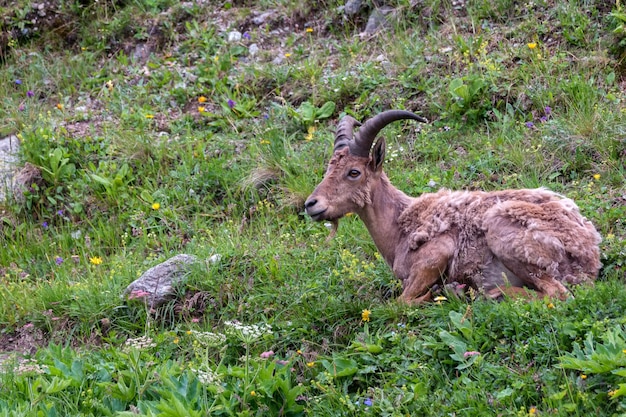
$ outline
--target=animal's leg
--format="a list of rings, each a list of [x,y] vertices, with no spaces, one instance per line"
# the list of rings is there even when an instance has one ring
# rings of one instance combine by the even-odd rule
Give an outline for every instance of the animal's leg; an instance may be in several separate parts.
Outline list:
[[[577,283],[583,281],[593,280],[599,267],[597,244],[599,240],[599,236],[591,224],[580,217],[572,202],[566,199],[541,204],[536,204],[520,201],[508,201],[495,206],[486,213],[483,225],[486,230],[486,237],[489,248],[502,264],[521,280],[522,284],[539,291],[550,297],[567,298],[570,293],[563,283]]]
[[[544,295],[553,298],[566,299],[570,293],[568,289],[545,269],[531,263],[530,260],[520,260],[514,250],[508,251],[503,251],[493,252],[505,266],[512,271],[528,286],[540,293],[538,295]],[[515,291],[519,292],[521,288],[508,286],[510,287],[496,288],[505,294],[508,290],[512,295]],[[513,288],[519,288],[514,291]]]
[[[446,270],[450,259],[454,255],[455,244],[454,240],[448,235],[444,235],[431,240],[423,245],[416,251],[411,254],[415,261],[411,268],[409,276],[405,282],[403,294],[399,298],[400,301],[410,304],[417,304],[431,300],[430,288],[438,282]]]

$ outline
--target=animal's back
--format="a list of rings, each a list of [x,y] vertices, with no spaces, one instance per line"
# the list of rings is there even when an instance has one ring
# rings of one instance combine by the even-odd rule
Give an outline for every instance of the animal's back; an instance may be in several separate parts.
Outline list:
[[[474,192],[441,190],[436,193],[425,194],[415,199],[400,216],[399,223],[409,240],[411,249],[417,250],[425,243],[443,234],[451,236],[456,241],[456,254],[450,261],[446,274],[449,281],[468,282],[476,287],[489,289],[510,281],[511,285],[520,286],[526,279],[521,275],[546,273],[560,281],[575,283],[594,279],[600,267],[598,245],[600,237],[591,223],[582,216],[573,201],[546,189],[524,189],[489,192]]]

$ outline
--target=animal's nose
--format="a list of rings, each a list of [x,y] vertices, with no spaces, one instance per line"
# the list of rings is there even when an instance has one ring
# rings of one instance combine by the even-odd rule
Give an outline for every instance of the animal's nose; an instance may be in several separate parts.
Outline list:
[[[305,201],[305,209],[308,209],[316,205],[317,203],[317,199],[313,198],[310,198]]]

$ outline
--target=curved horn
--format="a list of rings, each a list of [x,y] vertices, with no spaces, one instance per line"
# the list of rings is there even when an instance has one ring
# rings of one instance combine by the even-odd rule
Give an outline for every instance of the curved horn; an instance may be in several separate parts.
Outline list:
[[[337,130],[335,135],[334,150],[335,151],[349,145],[353,140],[353,132],[354,126],[361,126],[361,123],[352,117],[347,115],[342,118],[338,124]]]
[[[354,141],[349,144],[351,153],[358,156],[365,157],[369,156],[370,149],[374,141],[377,134],[387,125],[394,121],[405,119],[412,119],[426,124],[428,120],[409,111],[397,110],[390,110],[381,113],[373,117],[365,122],[356,134]]]

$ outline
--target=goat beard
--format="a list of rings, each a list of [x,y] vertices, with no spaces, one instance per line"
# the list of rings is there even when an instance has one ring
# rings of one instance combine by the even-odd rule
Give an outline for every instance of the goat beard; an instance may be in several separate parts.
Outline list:
[[[333,239],[337,232],[339,223],[339,218],[335,218],[335,219],[330,220],[331,225],[331,229],[329,234],[326,239],[326,242],[328,242]]]

